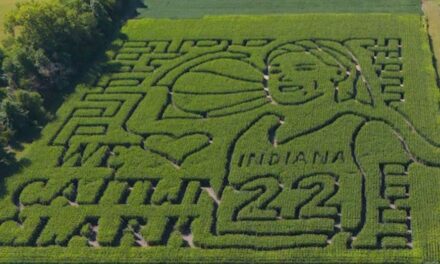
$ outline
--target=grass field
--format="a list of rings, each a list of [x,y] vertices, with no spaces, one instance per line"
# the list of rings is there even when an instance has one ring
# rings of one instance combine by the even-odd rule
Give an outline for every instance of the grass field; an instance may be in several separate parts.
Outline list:
[[[203,19],[173,20],[131,20],[122,30],[124,37],[110,50],[106,73],[99,77],[93,87],[80,87],[58,111],[57,119],[44,129],[42,139],[32,144],[26,153],[26,165],[20,172],[0,180],[0,262],[21,261],[59,262],[116,261],[136,262],[199,261],[358,263],[417,263],[437,260],[440,256],[440,205],[440,145],[438,101],[439,97],[424,23],[419,15],[354,14],[336,15],[313,14],[290,16],[211,17]]]
[[[201,17],[207,15],[246,14],[295,13],[312,13],[323,12],[327,13],[354,12],[395,12],[420,13],[420,0],[367,0],[301,0],[224,0],[220,1],[214,0],[143,0],[147,8],[139,9],[140,17],[169,18],[186,18]]]
[[[0,28],[1,26],[0,35],[0,40],[3,39],[4,35],[3,28],[4,18],[5,14],[11,10],[14,7],[17,0],[0,0]]]

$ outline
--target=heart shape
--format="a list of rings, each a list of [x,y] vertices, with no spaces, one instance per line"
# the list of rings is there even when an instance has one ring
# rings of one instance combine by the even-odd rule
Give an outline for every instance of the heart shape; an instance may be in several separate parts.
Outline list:
[[[171,136],[165,135],[153,135],[147,138],[144,142],[144,146],[151,151],[160,155],[166,158],[176,164],[180,166],[186,158],[195,153],[201,150],[210,144],[210,139],[207,135],[203,134],[192,134],[178,137]]]

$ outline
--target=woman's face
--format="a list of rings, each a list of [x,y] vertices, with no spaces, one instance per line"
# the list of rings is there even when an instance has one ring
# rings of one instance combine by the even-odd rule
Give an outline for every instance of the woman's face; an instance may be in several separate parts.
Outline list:
[[[269,72],[268,88],[273,100],[280,104],[301,104],[307,102],[327,93],[333,94],[335,87],[334,81],[343,74],[342,69],[336,65],[330,65],[326,64],[319,58],[315,55],[304,51],[302,52],[290,52],[280,55],[273,59],[270,65]]]

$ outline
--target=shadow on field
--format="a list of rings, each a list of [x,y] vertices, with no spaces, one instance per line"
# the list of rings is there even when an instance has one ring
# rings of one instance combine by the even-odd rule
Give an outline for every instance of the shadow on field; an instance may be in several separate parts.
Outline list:
[[[0,180],[0,199],[2,199],[6,197],[7,195],[7,190],[5,182],[5,177],[1,175]],[[3,172],[2,173],[3,175]]]
[[[8,195],[5,182],[8,177],[14,175],[18,173],[24,168],[30,166],[31,162],[28,158],[23,158],[18,161],[13,163],[9,166],[5,168],[3,168],[0,172],[0,199],[2,199],[6,196]]]

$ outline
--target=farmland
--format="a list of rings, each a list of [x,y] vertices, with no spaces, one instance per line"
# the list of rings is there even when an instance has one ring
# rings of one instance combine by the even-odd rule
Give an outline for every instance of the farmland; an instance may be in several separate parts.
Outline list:
[[[123,37],[113,43],[104,71],[90,87],[80,86],[59,109],[56,119],[43,130],[41,139],[32,144],[26,153],[26,167],[19,172],[0,181],[0,261],[89,261],[164,262],[200,261],[358,263],[435,261],[439,258],[440,219],[440,147],[438,93],[424,21],[418,14],[303,14],[287,16],[229,16],[182,20],[154,19],[131,19],[122,30]]]
[[[262,14],[315,13],[341,13],[345,12],[362,13],[370,12],[381,13],[420,13],[420,0],[371,0],[367,1],[361,0],[265,0],[224,0],[220,1],[214,0],[143,0],[145,6],[139,9],[139,17],[164,18],[189,18],[202,17],[208,15],[254,14]]]

